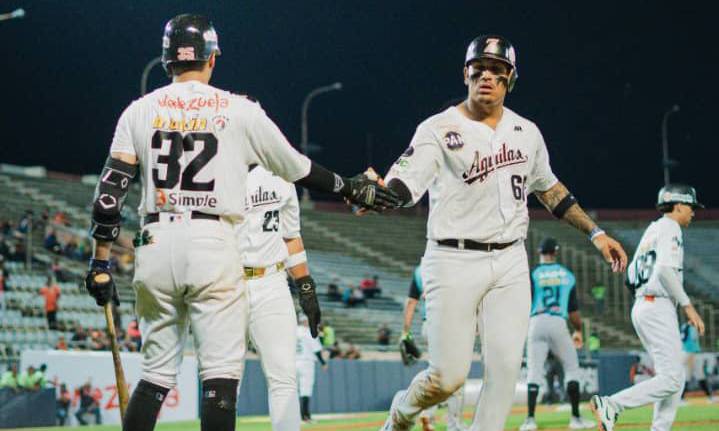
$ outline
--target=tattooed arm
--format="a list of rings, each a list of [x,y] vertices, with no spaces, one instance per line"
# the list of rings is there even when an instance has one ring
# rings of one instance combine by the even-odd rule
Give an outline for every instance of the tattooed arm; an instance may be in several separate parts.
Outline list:
[[[614,271],[624,271],[627,263],[627,256],[621,245],[615,240],[599,229],[596,223],[591,219],[571,195],[567,188],[561,182],[557,182],[556,184],[545,191],[537,191],[535,194],[541,203],[551,212],[556,216],[567,222],[583,233],[591,236],[590,238],[595,246],[603,255],[606,261],[611,264]]]

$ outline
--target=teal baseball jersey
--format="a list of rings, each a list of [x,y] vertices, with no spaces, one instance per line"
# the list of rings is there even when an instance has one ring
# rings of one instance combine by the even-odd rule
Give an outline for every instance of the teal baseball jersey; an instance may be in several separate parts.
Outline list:
[[[532,298],[531,315],[548,314],[562,317],[566,319],[569,313],[578,310],[578,306],[575,287],[576,282],[574,274],[568,269],[562,265],[557,263],[545,263],[537,266],[531,273],[532,291]]]

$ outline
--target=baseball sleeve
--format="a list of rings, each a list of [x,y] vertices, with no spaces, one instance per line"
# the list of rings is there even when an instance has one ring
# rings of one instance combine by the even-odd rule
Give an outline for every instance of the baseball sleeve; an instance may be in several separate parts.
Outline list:
[[[558,180],[551,169],[547,148],[541,132],[537,129],[536,131],[537,137],[536,153],[534,159],[534,165],[527,181],[529,192],[542,191],[546,191],[558,182]]]
[[[427,125],[420,124],[408,148],[399,158],[390,169],[385,178],[385,183],[389,184],[391,180],[396,178],[406,185],[411,194],[412,200],[405,205],[410,206],[416,204],[421,198],[439,171],[443,156],[439,141]]]
[[[248,125],[247,133],[251,149],[248,163],[257,163],[289,182],[294,182],[307,176],[310,171],[311,163],[309,159],[294,149],[273,121],[268,117],[263,109],[258,106],[254,111],[254,115]]]
[[[657,256],[656,265],[661,265],[682,270],[683,266],[683,245],[681,228],[677,225],[673,225],[666,229],[662,229],[662,231],[658,237],[656,246]]]
[[[420,290],[417,283],[416,276],[417,275],[413,276],[412,280],[408,294],[408,297],[416,300],[420,300],[421,294]]]
[[[281,209],[281,225],[282,237],[288,239],[300,237],[300,212],[298,198],[296,188],[293,184],[287,184],[287,186],[289,197],[285,205]]]
[[[133,143],[132,134],[132,118],[135,106],[135,102],[134,102],[124,110],[119,119],[115,130],[110,149],[110,152],[125,153],[133,155],[137,154]]]

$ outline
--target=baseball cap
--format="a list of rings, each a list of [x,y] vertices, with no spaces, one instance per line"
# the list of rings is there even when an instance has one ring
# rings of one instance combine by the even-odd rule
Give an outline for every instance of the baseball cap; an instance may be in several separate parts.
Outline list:
[[[559,248],[557,241],[553,238],[544,238],[540,244],[539,248],[539,252],[543,254],[548,254],[557,252]]]

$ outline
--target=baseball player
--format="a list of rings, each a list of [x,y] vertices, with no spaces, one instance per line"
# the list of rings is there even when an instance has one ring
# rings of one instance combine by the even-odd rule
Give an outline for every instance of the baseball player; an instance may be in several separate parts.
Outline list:
[[[525,421],[520,427],[520,431],[532,431],[537,429],[535,418],[535,409],[545,362],[550,351],[562,364],[567,393],[570,401],[572,412],[569,425],[569,429],[583,429],[592,428],[596,423],[582,418],[579,412],[580,387],[579,382],[579,366],[576,348],[582,347],[582,323],[578,305],[574,274],[567,268],[557,262],[558,242],[552,238],[546,238],[541,243],[539,248],[540,263],[531,273],[531,294],[532,298],[527,345],[528,391],[528,415]],[[570,335],[566,322],[567,318],[575,331]]]
[[[165,396],[175,383],[188,328],[191,324],[202,383],[201,430],[234,431],[237,388],[242,374],[245,353],[248,306],[234,227],[244,219],[248,164],[257,163],[289,181],[345,197],[361,206],[379,210],[396,205],[396,196],[363,175],[346,179],[322,167],[297,152],[255,102],[208,85],[220,51],[217,33],[208,19],[197,15],[178,15],[165,24],[162,62],[173,82],[133,102],[120,116],[107,160],[95,191],[90,231],[96,243],[84,285],[100,307],[110,302],[119,303],[109,264],[111,245],[120,232],[120,213],[130,182],[139,170],[144,189],[138,210],[143,222],[136,243],[133,287],[137,296],[136,309],[144,342],[142,378],[133,391],[122,426],[126,430],[139,431],[152,430]],[[312,284],[300,289],[300,304],[309,317],[314,334],[321,315]]]
[[[251,165],[247,181],[247,198],[248,212],[245,222],[237,229],[239,237],[239,248],[242,253],[249,303],[249,335],[259,354],[269,389],[269,408],[273,429],[277,431],[296,431],[300,426],[300,412],[298,400],[295,359],[297,326],[295,309],[287,281],[286,268],[298,286],[306,284],[315,285],[309,273],[306,254],[300,234],[300,220],[299,205],[295,186],[258,165]]]
[[[708,398],[710,402],[713,402],[712,388],[708,373],[706,371],[703,363],[697,363],[697,354],[701,352],[701,347],[699,341],[699,335],[697,329],[693,326],[685,322],[681,325],[680,330],[682,342],[682,349],[684,353],[683,361],[685,368],[685,385],[680,398],[684,399],[691,380],[695,379]]]
[[[422,335],[426,340],[427,336],[426,312],[420,266],[416,266],[414,270],[407,299],[405,303],[403,331],[400,340],[400,350],[404,365],[411,365],[422,355],[415,343],[411,331],[412,322],[417,305],[421,303],[422,329]],[[462,411],[464,404],[464,385],[447,399],[447,431],[462,431],[464,427],[462,417]],[[424,431],[430,431],[434,429],[433,423],[437,408],[436,405],[422,411],[420,419]]]
[[[313,389],[315,381],[315,362],[319,361],[324,371],[328,366],[322,355],[322,347],[318,339],[310,333],[309,322],[306,316],[300,315],[300,325],[297,329],[297,341],[296,348],[297,356],[296,363],[297,377],[299,389],[301,414],[303,421],[307,422],[311,421],[310,409],[309,404],[313,393]]]
[[[661,189],[658,196],[657,207],[664,215],[649,225],[642,237],[627,271],[627,287],[635,294],[635,300],[631,313],[632,322],[643,346],[651,357],[655,372],[653,377],[610,396],[592,396],[590,406],[594,413],[601,431],[612,431],[619,415],[623,410],[654,403],[653,431],[670,430],[676,414],[685,380],[685,372],[682,363],[682,348],[676,309],[678,303],[685,312],[688,323],[695,327],[702,336],[704,332],[704,323],[691,303],[683,288],[683,241],[681,228],[689,225],[694,215],[694,209],[703,206],[698,203],[694,188],[680,184],[669,184]]]
[[[472,428],[490,431],[502,429],[510,409],[520,368],[530,313],[529,271],[524,242],[528,225],[527,194],[532,191],[554,215],[584,232],[615,270],[623,270],[627,258],[620,244],[611,238],[595,224],[551,170],[546,146],[537,126],[504,106],[505,95],[513,88],[518,76],[514,47],[502,36],[479,36],[469,45],[464,64],[464,81],[468,88],[466,100],[431,117],[419,125],[409,146],[391,168],[385,180],[389,188],[397,193],[405,206],[414,205],[429,188],[428,242],[421,266],[427,306],[429,368],[417,375],[404,395],[395,397],[384,429],[408,430],[421,411],[443,401],[463,385],[470,369],[476,329],[479,325],[484,361],[484,379]]]

